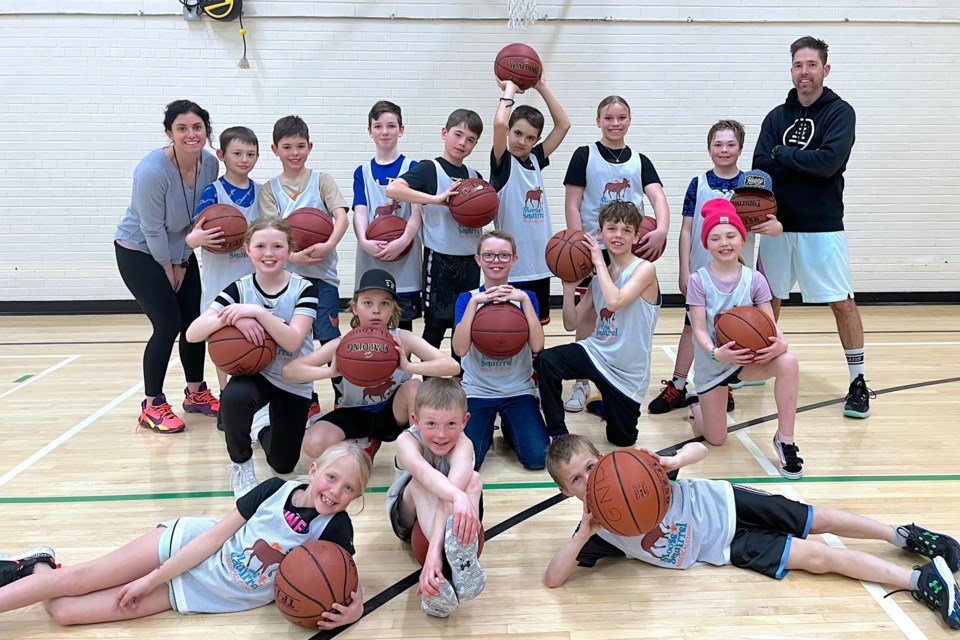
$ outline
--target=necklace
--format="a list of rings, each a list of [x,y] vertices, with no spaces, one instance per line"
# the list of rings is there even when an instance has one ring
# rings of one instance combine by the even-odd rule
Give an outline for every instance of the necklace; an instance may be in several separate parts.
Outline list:
[[[191,209],[186,193],[185,181],[184,181],[181,168],[178,159],[175,146],[172,147],[174,160],[180,178],[182,194],[187,211],[188,219],[192,219],[194,213],[196,209],[197,201],[197,183],[201,166],[201,158],[198,157],[195,169],[194,184],[194,190],[193,206]]]
[[[614,153],[614,149],[605,145],[603,145],[614,159],[616,164],[621,164],[621,159],[623,155],[628,149],[626,146],[620,149],[620,153],[618,154]]]

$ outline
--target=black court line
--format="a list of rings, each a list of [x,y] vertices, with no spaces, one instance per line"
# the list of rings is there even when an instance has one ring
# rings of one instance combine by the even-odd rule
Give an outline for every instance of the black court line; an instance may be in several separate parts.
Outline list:
[[[530,507],[485,531],[485,539],[489,540],[532,517],[567,499],[565,495],[558,493],[550,498]],[[416,570],[407,576],[368,600],[364,605],[364,610],[360,620],[419,582],[420,570]],[[910,384],[874,391],[877,396],[908,390],[951,383],[960,382],[960,377],[947,378]],[[777,414],[770,414],[730,426],[727,433],[731,433],[776,419]],[[837,398],[799,407],[797,413],[806,412],[844,402],[846,398]],[[352,626],[351,624],[330,631],[324,630],[311,637],[309,640],[325,640],[333,638]],[[686,440],[660,450],[658,454],[663,455],[672,449],[678,449],[684,445],[693,442],[703,442],[705,438],[701,436]]]

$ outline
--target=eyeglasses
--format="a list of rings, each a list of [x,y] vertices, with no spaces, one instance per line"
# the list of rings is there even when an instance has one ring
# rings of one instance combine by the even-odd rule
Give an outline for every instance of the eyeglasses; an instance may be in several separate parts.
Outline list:
[[[487,263],[492,263],[496,261],[504,263],[509,262],[513,257],[513,253],[483,253],[479,255],[483,261]]]

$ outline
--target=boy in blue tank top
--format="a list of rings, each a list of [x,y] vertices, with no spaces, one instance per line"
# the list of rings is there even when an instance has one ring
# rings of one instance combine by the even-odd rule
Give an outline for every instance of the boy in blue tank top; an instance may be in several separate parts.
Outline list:
[[[528,104],[513,109],[515,95],[522,93],[512,81],[499,81],[503,91],[494,120],[494,136],[491,157],[491,183],[500,195],[500,208],[494,227],[512,235],[519,245],[518,258],[511,273],[510,284],[533,292],[536,296],[541,323],[546,324],[550,321],[550,273],[545,260],[546,245],[553,233],[550,210],[544,188],[542,169],[549,165],[551,156],[564,139],[571,125],[569,118],[543,79],[533,87],[541,96],[548,107],[554,127],[541,143],[544,124],[543,113]]]
[[[480,269],[473,258],[477,242],[482,234],[482,229],[465,227],[454,220],[447,205],[447,200],[455,191],[455,182],[463,179],[482,177],[479,173],[464,164],[465,159],[471,154],[483,131],[483,124],[478,114],[468,109],[459,109],[450,114],[441,133],[444,145],[443,155],[433,160],[424,160],[388,185],[386,193],[387,198],[421,205],[423,246],[423,288],[424,330],[422,336],[429,344],[439,348],[447,329],[453,329],[456,301],[459,293],[476,288],[479,284]]]
[[[419,205],[399,202],[385,195],[386,186],[418,164],[398,151],[398,142],[404,131],[401,108],[392,102],[381,100],[374,104],[368,115],[368,132],[376,147],[376,157],[355,169],[353,183],[354,232],[357,238],[356,265],[355,274],[363,274],[372,269],[381,269],[392,275],[396,283],[396,291],[401,312],[399,329],[412,330],[413,320],[422,316],[421,297],[421,270],[422,248],[419,237],[422,221]],[[390,215],[401,216],[407,223],[402,237],[389,242],[375,241],[367,239],[367,229],[376,219]]]
[[[960,590],[952,573],[960,571],[960,546],[955,539],[910,523],[895,527],[849,511],[812,506],[743,486],[733,486],[727,481],[694,479],[671,483],[672,499],[664,519],[647,534],[632,537],[620,536],[602,529],[586,507],[585,497],[590,475],[601,456],[589,439],[569,434],[553,441],[547,453],[547,470],[564,495],[577,497],[584,503],[583,516],[571,539],[554,555],[546,571],[545,582],[550,589],[562,586],[579,567],[591,568],[603,557],[627,557],[667,569],[685,569],[704,564],[733,565],[780,580],[793,568],[817,574],[834,573],[854,579],[890,585],[898,591],[911,591],[914,598],[938,612],[949,628],[960,629]],[[866,552],[829,546],[823,542],[807,539],[807,535],[829,533],[859,540],[880,540],[932,560],[911,570]],[[702,460],[709,452],[702,443],[688,443],[673,456],[656,456],[667,473]]]
[[[542,406],[549,436],[553,438],[567,433],[562,396],[562,381],[587,379],[594,382],[602,395],[607,440],[618,446],[632,446],[638,438],[637,421],[640,415],[640,404],[648,388],[652,343],[660,306],[660,293],[654,264],[633,255],[632,248],[637,241],[642,216],[636,205],[628,201],[615,201],[604,206],[599,213],[599,235],[611,259],[607,267],[598,239],[586,234],[584,242],[590,249],[596,273],[587,292],[575,306],[574,300],[577,283],[563,282],[563,323],[566,331],[573,331],[592,314],[596,314],[595,328],[591,335],[577,342],[544,350],[533,364],[538,375]]]
[[[525,468],[535,470],[544,469],[546,450],[549,440],[539,405],[532,361],[544,347],[544,332],[539,318],[537,297],[533,292],[514,287],[508,283],[512,268],[518,261],[517,245],[513,237],[504,231],[496,230],[482,235],[475,257],[484,275],[484,285],[472,291],[461,293],[457,301],[456,324],[452,341],[454,352],[461,357],[462,381],[467,397],[470,418],[464,431],[473,443],[476,456],[475,469],[479,469],[492,442],[495,418],[500,415],[503,438]],[[479,307],[497,303],[515,304],[523,310],[529,332],[528,342],[519,353],[508,358],[494,358],[481,353],[472,343],[473,322]]]

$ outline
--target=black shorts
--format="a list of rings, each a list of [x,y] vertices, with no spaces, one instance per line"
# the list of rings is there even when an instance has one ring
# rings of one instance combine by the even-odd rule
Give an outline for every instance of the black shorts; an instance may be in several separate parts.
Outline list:
[[[594,276],[590,275],[585,278],[578,284],[576,289],[578,293],[585,294],[589,288],[591,283]],[[610,260],[608,251],[605,247],[602,251],[605,264],[609,266]]]
[[[376,438],[382,441],[389,442],[396,440],[400,433],[409,427],[409,424],[397,425],[393,410],[393,403],[396,392],[387,400],[372,407],[354,407],[338,408],[322,416],[321,420],[334,424],[343,431],[346,439],[365,438]]]
[[[425,248],[423,260],[423,300],[425,325],[439,328],[453,328],[457,300],[461,292],[471,291],[479,287],[480,279],[480,268],[473,255],[465,256],[448,255]]]
[[[738,367],[729,375],[723,380],[715,385],[702,390],[698,388],[695,395],[698,396],[709,392],[722,386],[728,386],[733,382],[739,379],[739,375],[743,368],[743,366]]]
[[[402,525],[399,520],[399,511],[405,490],[409,483],[409,481],[401,487],[396,499],[390,506],[390,510],[388,514],[392,529],[397,537],[401,540],[408,543],[411,542],[413,527],[417,520],[415,518],[412,524],[408,527]],[[478,516],[482,523],[484,508],[483,494],[481,493],[478,505]],[[447,568],[447,561],[444,553],[444,567]]]
[[[523,282],[514,282],[509,283],[516,288],[524,289],[533,293],[537,297],[538,313],[542,325],[547,325],[550,321],[550,291],[551,277]]]
[[[781,580],[787,573],[786,564],[793,537],[805,539],[810,531],[814,512],[811,506],[745,486],[733,486],[736,515],[736,531],[730,546],[730,561],[735,566],[747,569]]]
[[[689,304],[685,304],[684,325],[692,327],[692,324],[690,314],[690,308]]]
[[[406,293],[398,293],[400,316],[400,321],[412,321],[422,316],[422,307],[421,292],[410,292]]]

